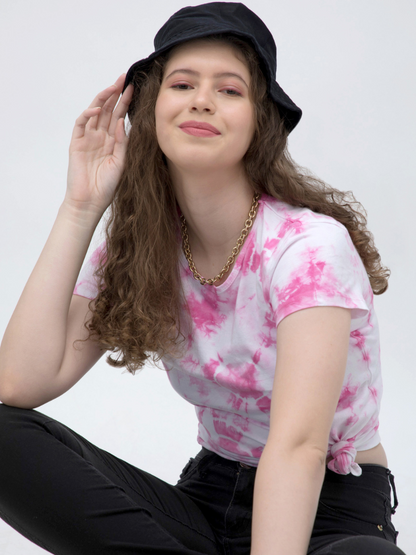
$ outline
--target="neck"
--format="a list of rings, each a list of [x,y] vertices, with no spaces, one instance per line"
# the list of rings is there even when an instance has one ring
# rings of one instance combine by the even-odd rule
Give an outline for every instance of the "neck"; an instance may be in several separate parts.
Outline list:
[[[175,167],[171,174],[177,200],[183,215],[186,219],[190,244],[193,256],[203,256],[209,258],[228,257],[240,234],[252,203],[254,193],[242,167],[230,172],[221,171],[217,172],[194,173],[182,172]]]
[[[194,262],[199,273],[206,278],[212,278],[221,271],[230,255],[243,228],[253,201],[254,192],[247,178],[243,167],[236,168],[232,171],[193,172],[183,172],[176,167],[170,169],[173,184],[177,200],[183,215],[186,220],[190,248]],[[221,281],[225,280],[232,267]]]

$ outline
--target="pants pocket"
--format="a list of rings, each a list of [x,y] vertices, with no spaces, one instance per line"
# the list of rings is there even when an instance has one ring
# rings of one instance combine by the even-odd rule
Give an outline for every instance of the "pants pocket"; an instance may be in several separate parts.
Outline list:
[[[199,467],[201,462],[210,453],[205,450],[201,450],[195,457],[191,457],[188,462],[182,470],[178,481],[176,485],[178,485],[184,482],[193,476]]]

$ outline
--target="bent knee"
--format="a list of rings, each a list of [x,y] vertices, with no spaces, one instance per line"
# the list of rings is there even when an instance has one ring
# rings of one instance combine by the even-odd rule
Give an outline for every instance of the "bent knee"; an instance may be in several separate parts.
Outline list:
[[[34,423],[36,425],[47,419],[45,415],[31,409],[24,409],[4,404],[0,404],[0,445],[10,437],[16,438],[16,436],[23,432],[27,432],[31,428]]]
[[[0,424],[7,423],[11,420],[11,421],[15,421],[21,419],[27,413],[31,413],[34,411],[31,409],[23,409],[2,403],[0,405]]]

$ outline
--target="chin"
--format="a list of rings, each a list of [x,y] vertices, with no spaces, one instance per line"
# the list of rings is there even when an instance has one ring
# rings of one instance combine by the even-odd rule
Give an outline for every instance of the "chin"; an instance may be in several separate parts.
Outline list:
[[[179,155],[177,152],[173,153],[165,152],[166,157],[172,165],[184,170],[188,169],[194,171],[200,169],[205,169],[210,168],[211,170],[213,166],[218,165],[218,155],[211,153],[194,151],[197,149],[187,149],[186,153]]]
[[[182,171],[188,171],[192,173],[199,172],[204,172],[205,175],[210,173],[214,171],[226,171],[238,164],[230,164],[230,160],[224,161],[218,160],[218,157],[202,157],[198,158],[196,157],[185,160],[182,159],[172,163]]]
[[[244,153],[237,157],[230,158],[229,154],[225,157],[223,152],[203,152],[199,149],[188,148],[185,154],[179,156],[177,152],[173,155],[166,152],[165,155],[171,165],[178,167],[182,171],[189,171],[193,172],[200,171],[209,172],[221,170],[227,171],[238,166],[241,166]]]

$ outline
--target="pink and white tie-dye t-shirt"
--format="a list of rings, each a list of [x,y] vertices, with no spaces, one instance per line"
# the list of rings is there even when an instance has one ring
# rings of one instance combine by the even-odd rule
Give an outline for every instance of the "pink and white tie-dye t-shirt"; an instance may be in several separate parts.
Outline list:
[[[379,443],[378,418],[382,389],[378,324],[373,305],[373,294],[366,271],[345,227],[331,217],[315,213],[309,209],[294,207],[262,194],[256,219],[227,280],[218,287],[202,285],[194,279],[181,250],[180,269],[186,303],[191,316],[192,329],[187,332],[187,351],[182,360],[167,356],[162,359],[172,386],[185,399],[195,406],[198,422],[198,443],[225,458],[257,466],[269,433],[270,407],[276,360],[276,329],[283,318],[296,311],[314,306],[335,306],[351,309],[352,316],[347,364],[343,386],[331,429],[328,443],[329,468],[338,473],[360,475],[362,469],[354,462],[356,451],[373,448]],[[82,270],[74,293],[93,299],[98,292],[93,273],[98,258],[96,252]]]

